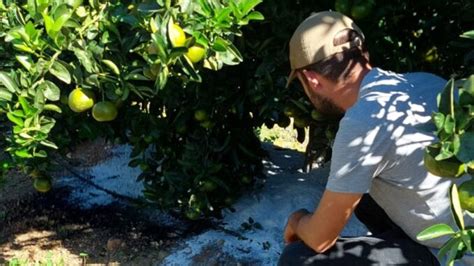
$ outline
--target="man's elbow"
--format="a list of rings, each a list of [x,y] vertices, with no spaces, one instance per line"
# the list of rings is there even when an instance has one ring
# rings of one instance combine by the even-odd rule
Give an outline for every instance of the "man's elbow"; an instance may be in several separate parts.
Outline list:
[[[320,241],[312,241],[311,243],[307,243],[311,249],[318,253],[323,253],[333,247],[336,242],[337,239],[333,239],[335,240],[327,240],[322,242]]]

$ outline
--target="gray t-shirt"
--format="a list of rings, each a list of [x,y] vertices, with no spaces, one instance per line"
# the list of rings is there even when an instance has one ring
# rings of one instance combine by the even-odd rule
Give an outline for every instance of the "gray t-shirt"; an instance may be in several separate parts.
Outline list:
[[[461,183],[465,178],[454,180],[433,175],[424,168],[423,161],[424,148],[437,140],[431,129],[431,114],[437,110],[436,103],[437,94],[445,87],[446,80],[428,73],[417,73],[399,74],[374,68],[363,78],[357,103],[348,110],[342,120],[334,143],[330,174],[326,189],[336,192],[369,193],[395,223],[401,227],[416,242],[416,235],[424,229],[436,223],[446,223],[456,227],[451,214],[448,192],[452,182]],[[439,238],[419,243],[434,248],[439,248],[448,238]],[[474,225],[474,220],[466,214],[466,224]]]

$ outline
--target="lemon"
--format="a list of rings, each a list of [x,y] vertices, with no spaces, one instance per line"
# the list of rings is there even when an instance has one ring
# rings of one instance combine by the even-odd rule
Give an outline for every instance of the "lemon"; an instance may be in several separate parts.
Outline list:
[[[199,109],[194,112],[194,116],[195,120],[200,121],[198,122],[202,122],[209,119],[209,117],[206,111],[202,109]]]
[[[206,181],[202,181],[200,185],[200,190],[204,192],[210,192],[215,190],[218,186],[214,181],[210,180],[204,180]]]
[[[52,185],[50,179],[45,177],[37,177],[39,178],[35,178],[33,185],[35,189],[39,192],[44,193],[48,192],[50,190]]]
[[[474,212],[474,179],[470,180],[462,183],[459,188],[459,198],[461,203],[461,207],[465,210],[467,210],[470,212]]]
[[[168,35],[171,43],[173,47],[182,47],[184,46],[186,41],[186,37],[184,32],[182,28],[179,25],[175,24],[171,24],[169,28],[168,29]]]
[[[308,126],[309,126],[309,124],[307,120],[303,118],[299,117],[295,117],[294,120],[294,126],[300,128],[304,128]]]
[[[325,119],[325,118],[323,114],[314,109],[311,112],[311,116],[313,120],[320,121],[326,120]]]
[[[439,57],[438,52],[436,47],[433,47],[427,51],[424,55],[424,60],[429,63],[432,63],[438,60]]]
[[[94,94],[91,91],[80,88],[77,88],[72,91],[71,92],[68,97],[68,105],[72,111],[77,112],[83,112],[93,107],[95,100]]]
[[[114,120],[117,116],[118,112],[116,107],[112,102],[108,101],[103,101],[94,105],[93,109],[92,110],[92,115],[94,119],[100,122],[105,122]]]
[[[185,55],[192,63],[197,63],[201,61],[204,57],[206,53],[206,49],[203,47],[199,45],[195,45],[190,47]]]
[[[429,147],[425,150],[424,157],[424,164],[426,169],[431,173],[437,176],[444,177],[452,177],[456,178],[461,176],[465,173],[465,169],[464,164],[456,160],[449,159],[440,161],[436,160],[432,154],[436,154],[433,148]]]

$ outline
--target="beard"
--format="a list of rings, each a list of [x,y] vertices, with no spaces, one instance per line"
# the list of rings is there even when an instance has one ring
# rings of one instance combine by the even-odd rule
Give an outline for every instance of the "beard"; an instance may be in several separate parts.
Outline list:
[[[326,115],[331,116],[338,117],[343,115],[345,111],[334,103],[332,100],[326,97],[320,95],[316,95],[314,93],[310,99],[311,101],[318,111]]]

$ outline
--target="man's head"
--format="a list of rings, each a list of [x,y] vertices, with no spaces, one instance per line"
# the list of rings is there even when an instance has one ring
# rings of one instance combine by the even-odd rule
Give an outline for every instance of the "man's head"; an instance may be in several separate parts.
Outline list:
[[[368,53],[364,43],[364,35],[351,19],[337,12],[326,11],[313,14],[300,24],[290,40],[290,61],[292,70],[288,80],[288,84],[295,78],[299,79],[312,103],[321,111],[331,114],[343,112],[354,103],[356,99],[354,90],[357,90],[361,79],[360,74],[370,67],[368,63]]]

